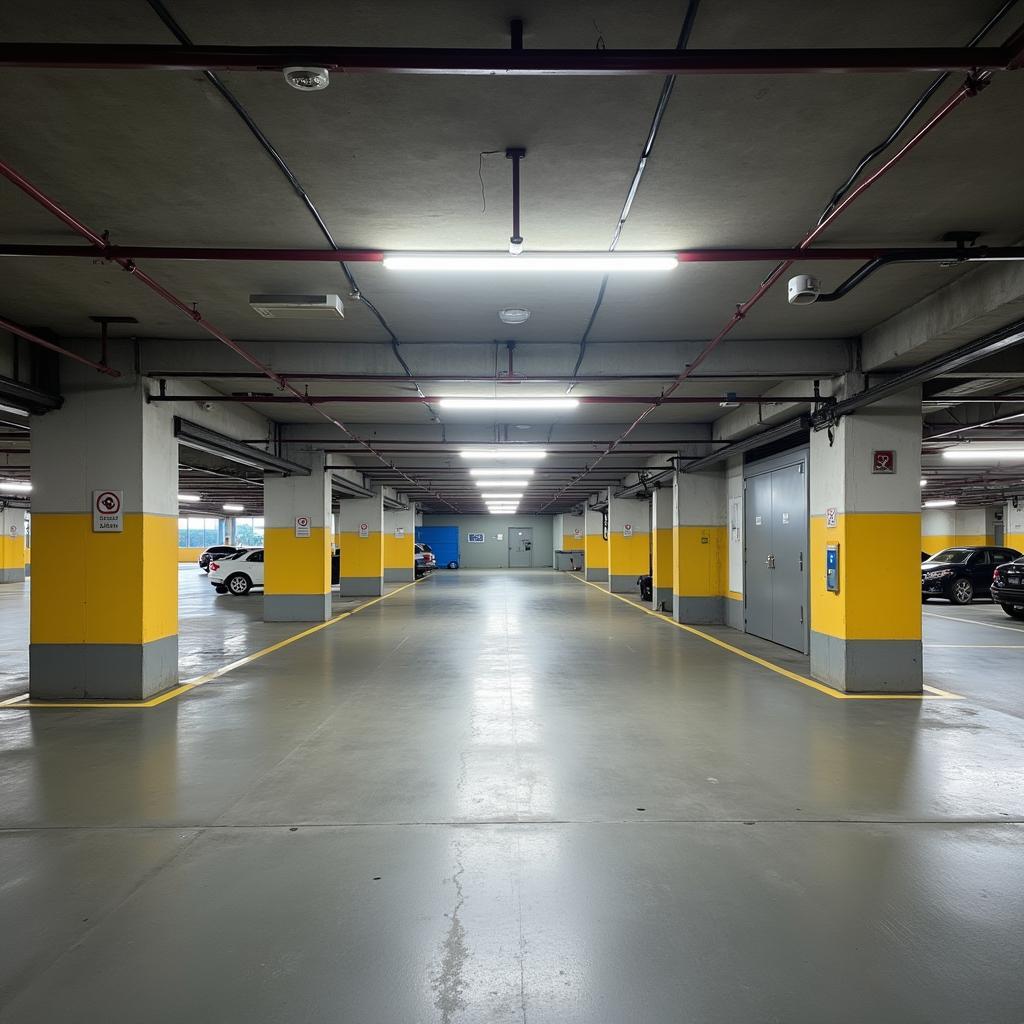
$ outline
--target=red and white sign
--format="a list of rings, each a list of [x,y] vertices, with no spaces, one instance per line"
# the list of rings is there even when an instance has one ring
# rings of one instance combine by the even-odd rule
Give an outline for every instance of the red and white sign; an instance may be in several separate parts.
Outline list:
[[[123,492],[111,490],[98,490],[93,492],[93,532],[123,532]]]
[[[837,524],[837,509],[834,507],[830,507],[825,509],[826,528],[835,528]]]
[[[359,524],[359,536],[362,538],[368,538],[369,534],[369,527],[368,523],[364,522]]]
[[[633,534],[633,525],[630,523],[625,523],[623,526],[623,537],[631,537]]]
[[[872,472],[876,474],[891,474],[895,473],[895,452],[892,450],[874,450],[873,455]]]
[[[307,538],[311,536],[310,520],[309,516],[296,516],[294,522],[295,536],[298,538]]]

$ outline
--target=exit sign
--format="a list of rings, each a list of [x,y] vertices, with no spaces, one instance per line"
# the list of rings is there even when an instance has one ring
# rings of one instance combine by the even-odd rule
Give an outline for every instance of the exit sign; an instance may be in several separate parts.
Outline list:
[[[872,472],[876,474],[891,474],[895,472],[895,452],[891,450],[874,450],[873,457]]]

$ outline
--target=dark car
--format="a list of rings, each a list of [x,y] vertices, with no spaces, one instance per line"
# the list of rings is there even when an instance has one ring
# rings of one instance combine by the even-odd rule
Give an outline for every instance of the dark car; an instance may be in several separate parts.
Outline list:
[[[216,545],[206,549],[199,555],[198,564],[201,569],[208,573],[210,561],[217,557],[222,558],[234,554],[241,549],[236,547],[227,545]]]
[[[970,603],[975,596],[985,596],[989,594],[995,568],[1003,563],[1022,557],[1020,552],[1013,549],[984,546],[960,546],[945,549],[932,556],[922,564],[922,600],[926,601],[932,597],[944,598],[955,604],[965,605]]]
[[[993,601],[999,604],[1007,615],[1015,619],[1024,620],[1024,557],[1015,561],[997,566],[994,571],[990,591]]]

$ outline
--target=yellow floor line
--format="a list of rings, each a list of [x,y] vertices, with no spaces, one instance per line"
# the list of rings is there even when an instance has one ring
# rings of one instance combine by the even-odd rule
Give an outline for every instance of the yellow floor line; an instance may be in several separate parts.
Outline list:
[[[74,709],[100,709],[123,708],[144,709],[158,706],[253,662],[350,617],[419,583],[422,579],[405,584],[386,594],[373,599],[256,652],[228,664],[218,669],[186,681],[173,688],[145,701],[33,701],[25,694],[0,702],[0,709],[15,710],[43,708]]]
[[[820,682],[799,674],[755,655],[694,627],[677,622],[667,615],[644,608],[628,598],[609,592],[605,587],[573,575],[572,578],[594,588],[608,596],[615,598],[646,614],[661,620],[773,672],[838,700],[961,700],[962,696],[927,685],[923,687],[926,693],[920,694],[860,694],[838,691]]]

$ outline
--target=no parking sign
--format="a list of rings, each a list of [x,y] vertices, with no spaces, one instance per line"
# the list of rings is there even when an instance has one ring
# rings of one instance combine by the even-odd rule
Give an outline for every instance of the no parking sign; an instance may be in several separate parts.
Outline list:
[[[311,536],[310,520],[309,516],[297,516],[295,519],[295,536],[298,538],[307,538]]]
[[[93,532],[123,532],[123,492],[111,490],[98,490],[93,492]]]

